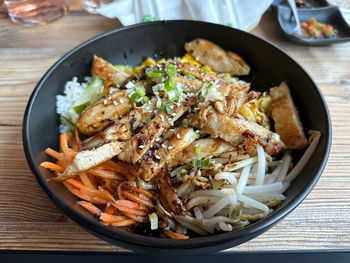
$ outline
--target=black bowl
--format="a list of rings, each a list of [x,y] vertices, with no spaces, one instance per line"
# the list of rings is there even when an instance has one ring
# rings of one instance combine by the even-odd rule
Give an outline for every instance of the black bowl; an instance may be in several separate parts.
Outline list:
[[[29,100],[24,117],[23,138],[24,147],[27,160],[40,185],[52,200],[58,206],[72,219],[91,233],[109,242],[132,250],[149,253],[207,253],[222,250],[240,244],[261,234],[294,209],[309,193],[319,178],[325,166],[331,145],[331,127],[329,113],[323,96],[315,83],[302,67],[286,54],[276,47],[269,43],[248,33],[228,27],[210,23],[191,21],[160,21],[115,29],[98,36],[78,46],[58,61],[42,78],[35,89]],[[292,184],[286,193],[286,198],[276,210],[266,218],[250,225],[241,230],[204,237],[193,238],[186,240],[174,240],[144,236],[120,231],[115,228],[103,225],[94,217],[76,204],[77,198],[70,193],[61,183],[48,183],[46,179],[51,176],[49,171],[40,167],[40,163],[49,159],[44,152],[45,148],[50,147],[57,150],[59,144],[58,117],[55,111],[55,96],[62,93],[65,82],[77,76],[81,81],[85,75],[89,75],[93,54],[98,55],[115,64],[122,64],[139,65],[144,57],[167,57],[182,56],[185,52],[183,47],[184,43],[198,37],[210,40],[226,49],[235,51],[243,57],[252,68],[252,74],[246,78],[252,83],[253,90],[264,90],[283,81],[287,81],[291,88],[293,97],[299,109],[305,130],[313,129],[321,132],[322,136],[315,152],[310,160]]]

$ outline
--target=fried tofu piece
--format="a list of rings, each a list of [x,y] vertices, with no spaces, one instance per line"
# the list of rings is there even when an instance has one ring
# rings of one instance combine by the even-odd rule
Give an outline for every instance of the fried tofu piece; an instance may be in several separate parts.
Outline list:
[[[185,50],[194,58],[198,58],[198,61],[203,65],[207,65],[217,72],[224,73],[229,73],[236,76],[247,75],[250,73],[250,68],[244,60],[240,56],[233,52],[227,52],[217,45],[207,40],[203,39],[196,39],[190,42],[185,43]]]
[[[293,101],[288,85],[284,81],[278,86],[270,89],[270,94],[272,101],[272,117],[275,123],[275,131],[280,135],[282,140],[286,145],[288,149],[302,149],[306,147],[308,143],[304,133],[302,123],[301,123],[298,111]]]
[[[233,151],[235,147],[223,140],[219,138],[205,138],[196,141],[181,151],[176,154],[174,158],[172,158],[168,166],[171,167],[190,162],[194,159],[203,159],[209,156],[217,156],[221,154],[226,152]],[[199,153],[197,148],[200,148]]]
[[[146,181],[150,180],[159,173],[161,169],[165,167],[174,156],[185,148],[189,145],[196,139],[197,135],[192,128],[180,128],[172,131],[170,136],[166,136],[166,140],[162,142],[159,146],[152,148],[150,152],[145,155],[141,161],[140,166],[140,176]]]
[[[79,152],[75,155],[73,162],[67,167],[64,173],[66,175],[73,175],[77,173],[85,171],[102,163],[113,158],[121,152],[123,147],[123,143],[114,141],[92,150],[87,150]]]
[[[265,147],[266,152],[270,154],[277,154],[282,148],[284,146],[282,141],[280,140],[280,136],[255,123],[249,122],[241,119],[231,118],[216,112],[210,105],[202,109],[195,117],[192,122],[193,126],[200,128],[203,132],[208,133],[214,138],[220,137],[234,146],[242,144],[246,147],[248,152],[255,148],[256,142]]]
[[[129,90],[120,90],[107,97],[105,97],[93,104],[84,109],[77,120],[76,125],[80,132],[90,136],[96,133],[101,131],[112,124],[116,119],[123,115],[131,110],[132,106],[129,102]]]

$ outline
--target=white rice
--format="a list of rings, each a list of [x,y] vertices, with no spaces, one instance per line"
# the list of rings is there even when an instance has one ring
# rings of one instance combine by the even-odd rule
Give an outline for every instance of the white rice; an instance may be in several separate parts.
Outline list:
[[[73,123],[75,123],[79,116],[74,110],[73,107],[81,96],[83,92],[86,87],[91,81],[93,77],[85,77],[83,83],[79,83],[77,77],[73,77],[71,81],[67,81],[65,84],[64,91],[63,90],[64,95],[56,95],[56,111],[58,115],[62,115],[68,119]],[[60,126],[59,127],[60,133],[70,132],[71,128],[68,124],[61,120]]]

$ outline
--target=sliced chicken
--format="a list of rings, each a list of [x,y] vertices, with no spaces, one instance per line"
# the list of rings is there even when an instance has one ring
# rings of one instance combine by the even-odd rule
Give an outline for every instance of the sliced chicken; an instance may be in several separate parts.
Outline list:
[[[197,137],[195,133],[192,128],[179,128],[174,131],[170,131],[171,135],[169,136],[165,136],[166,140],[165,140],[159,145],[154,146],[142,159],[140,165],[140,176],[146,181],[150,180],[159,173],[161,169],[165,167],[174,156],[185,148],[193,142]]]
[[[129,79],[131,75],[126,73],[115,67],[112,64],[97,56],[95,56],[93,61],[92,70],[92,74],[100,77],[106,80],[111,80],[112,82],[111,84],[121,85]]]
[[[194,58],[198,58],[198,61],[203,65],[207,65],[217,72],[224,73],[229,73],[237,76],[244,75],[248,75],[250,70],[249,66],[245,62],[240,56],[233,52],[227,52],[217,45],[207,40],[201,39],[196,39],[190,42],[185,43],[185,50]]]
[[[219,138],[205,138],[196,141],[181,151],[176,154],[174,158],[172,158],[168,166],[171,167],[190,162],[194,159],[203,159],[209,156],[217,156],[221,154],[230,151],[234,151],[235,147],[223,140]]]
[[[226,52],[226,54],[228,57],[233,67],[232,71],[230,73],[233,75],[238,76],[249,75],[250,69],[249,65],[237,54],[231,51]]]
[[[122,151],[123,146],[123,142],[111,142],[95,149],[91,150],[87,150],[79,152],[75,155],[73,162],[67,167],[64,173],[66,175],[73,175],[80,172],[85,171],[89,169],[107,161],[111,159],[117,155]]]
[[[169,168],[164,168],[158,175],[155,179],[157,185],[159,190],[159,197],[162,205],[167,211],[171,211],[174,215],[184,214],[186,210],[182,202],[179,198],[177,194],[177,190],[173,187],[170,181],[170,173],[168,169]]]
[[[80,132],[90,136],[104,129],[112,124],[114,120],[120,117],[131,110],[132,107],[129,102],[129,90],[123,90],[112,93],[113,94],[100,100],[84,109],[77,121],[76,124]]]
[[[245,102],[247,98],[248,91],[250,88],[249,84],[243,81],[239,81],[231,83],[217,84],[208,89],[207,95],[204,100],[212,104],[217,111],[222,114],[229,116],[235,116],[240,110]]]
[[[284,146],[278,134],[272,132],[257,124],[240,119],[231,118],[218,113],[210,106],[203,108],[195,117],[192,123],[193,126],[201,128],[203,132],[208,133],[215,138],[219,137],[235,146],[242,143],[247,149],[247,151],[251,151],[257,143],[265,147],[266,152],[270,154],[277,154],[282,148]]]
[[[141,131],[134,136],[128,141],[126,143],[123,151],[118,156],[119,159],[130,163],[135,163],[140,160],[145,153],[152,147],[155,142],[177,119],[181,117],[194,102],[193,99],[183,103],[183,105],[179,106],[173,105],[173,112],[170,116],[164,112],[159,114],[152,120],[141,129]]]
[[[280,135],[282,140],[286,145],[288,149],[302,149],[307,146],[308,143],[304,133],[302,123],[301,123],[297,108],[296,108],[291,95],[288,85],[284,81],[278,86],[270,89],[270,94],[272,101],[272,117],[275,123],[275,131]]]
[[[124,124],[114,124],[103,131],[91,137],[84,141],[84,149],[91,149],[99,147],[109,142],[118,140],[121,141],[126,141],[130,139],[131,137],[131,133],[128,127]]]
[[[184,93],[196,93],[199,91],[200,91],[204,84],[202,81],[195,79],[190,79],[185,77],[179,76],[174,76],[173,78],[176,83],[178,83],[182,84],[182,89]]]

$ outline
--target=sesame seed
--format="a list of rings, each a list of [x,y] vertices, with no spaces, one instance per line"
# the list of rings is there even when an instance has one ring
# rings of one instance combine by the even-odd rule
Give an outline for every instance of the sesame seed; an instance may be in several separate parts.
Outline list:
[[[161,120],[164,121],[164,116],[162,115],[160,115]]]
[[[160,138],[158,138],[157,137],[156,142],[159,142],[160,140]]]
[[[105,98],[103,101],[104,105],[108,104],[107,103],[107,100]]]
[[[174,146],[169,146],[168,149],[170,150],[174,148]]]
[[[116,105],[117,105],[117,102],[113,100],[113,104]]]
[[[146,147],[143,145],[139,145],[138,148],[143,149]]]
[[[122,98],[120,98],[120,103],[124,103],[124,99]]]
[[[175,136],[179,139],[181,138],[181,137],[179,133]]]
[[[155,158],[159,160],[162,158],[158,155],[154,155]]]
[[[164,148],[166,148],[165,144],[160,145]]]

